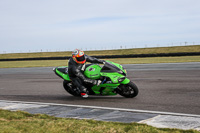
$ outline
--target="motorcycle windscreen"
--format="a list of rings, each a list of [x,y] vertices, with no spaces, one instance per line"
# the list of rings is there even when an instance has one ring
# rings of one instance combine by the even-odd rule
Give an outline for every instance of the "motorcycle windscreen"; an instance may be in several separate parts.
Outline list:
[[[102,72],[117,72],[121,70],[116,66],[115,65],[108,62],[106,62],[106,63],[103,67],[101,71]]]

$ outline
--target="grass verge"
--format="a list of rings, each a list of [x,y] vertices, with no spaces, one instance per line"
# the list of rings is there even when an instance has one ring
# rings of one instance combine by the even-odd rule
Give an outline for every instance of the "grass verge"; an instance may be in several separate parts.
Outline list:
[[[41,114],[37,114],[35,115],[24,112],[19,111],[13,112],[4,110],[0,110],[0,132],[10,132],[15,133],[19,132],[21,133],[26,132],[30,133],[41,132],[55,133],[68,132],[78,132],[83,133],[81,132],[94,133],[114,133],[118,132],[123,133],[127,132],[134,133],[132,132],[143,133],[175,133],[198,133],[198,131],[192,130],[188,130],[168,129],[164,128],[162,129],[149,126],[145,124],[131,123],[127,124],[125,123],[111,122],[107,122],[91,120],[81,120],[66,118],[58,118],[46,115]]]
[[[183,56],[179,57],[157,57],[139,58],[124,58],[112,59],[108,59],[108,60],[121,64],[140,64],[157,63],[173,63],[190,62],[200,62],[200,56]],[[45,60],[41,61],[4,61],[0,62],[0,68],[12,68],[29,67],[41,67],[58,66],[65,66],[69,63],[68,62],[67,60]],[[106,58],[105,60],[107,60]]]

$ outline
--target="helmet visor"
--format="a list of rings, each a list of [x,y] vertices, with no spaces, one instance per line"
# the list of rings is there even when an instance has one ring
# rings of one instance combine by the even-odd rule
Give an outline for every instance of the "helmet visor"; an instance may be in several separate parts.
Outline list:
[[[85,60],[85,56],[84,55],[80,57],[76,57],[77,61],[84,61]]]

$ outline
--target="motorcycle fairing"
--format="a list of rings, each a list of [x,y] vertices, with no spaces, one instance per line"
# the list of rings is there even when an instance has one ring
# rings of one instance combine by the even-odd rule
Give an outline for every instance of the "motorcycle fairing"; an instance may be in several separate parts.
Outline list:
[[[64,80],[71,81],[70,77],[69,79],[68,71],[68,67],[67,66],[63,66],[61,67],[57,67],[53,69],[53,70],[57,76],[58,76],[64,79]]]
[[[126,74],[126,70],[122,67],[122,65],[109,61],[106,61],[106,62],[101,70],[101,72],[105,72],[109,73],[116,72],[125,76],[126,76],[127,72]]]
[[[97,64],[91,64],[93,65],[89,65],[88,68],[87,66],[84,72],[84,74],[87,78],[94,79],[99,79],[101,77],[100,72],[102,68]]]

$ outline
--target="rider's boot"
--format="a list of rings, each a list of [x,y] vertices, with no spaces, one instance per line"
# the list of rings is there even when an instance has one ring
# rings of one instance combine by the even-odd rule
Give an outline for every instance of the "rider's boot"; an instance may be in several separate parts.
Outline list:
[[[86,93],[81,93],[81,97],[84,98],[88,98],[88,94]]]
[[[87,89],[85,88],[83,89],[82,89],[81,93],[81,97],[84,98],[88,98]]]

